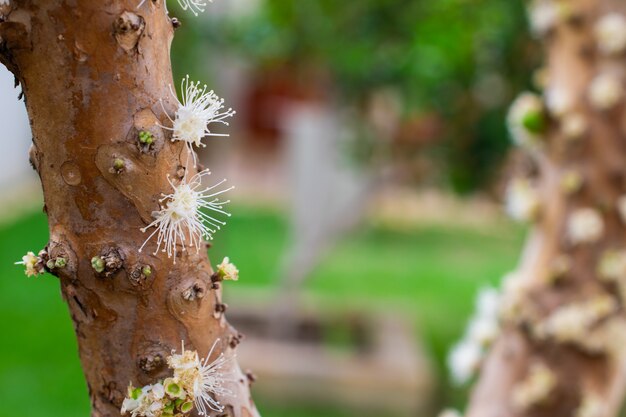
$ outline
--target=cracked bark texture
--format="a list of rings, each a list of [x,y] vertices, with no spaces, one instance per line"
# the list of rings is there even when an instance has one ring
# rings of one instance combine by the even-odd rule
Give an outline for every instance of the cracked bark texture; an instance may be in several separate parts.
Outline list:
[[[615,314],[624,316],[623,301],[616,288],[598,279],[597,266],[602,253],[608,249],[623,249],[626,244],[624,220],[620,218],[616,209],[616,199],[626,193],[626,133],[624,100],[611,111],[602,112],[592,108],[588,99],[588,90],[591,80],[602,70],[612,71],[624,81],[624,55],[608,58],[598,53],[592,27],[599,17],[610,12],[626,13],[626,4],[618,0],[571,0],[562,2],[578,10],[572,18],[557,25],[543,40],[547,63],[547,88],[565,88],[575,99],[575,108],[584,115],[589,124],[589,132],[576,143],[569,142],[559,131],[555,122],[550,125],[544,149],[535,157],[540,179],[540,194],[544,209],[527,243],[519,269],[530,291],[525,304],[545,317],[559,307],[575,301],[585,300],[596,294],[610,294],[618,300],[619,308]],[[618,415],[624,396],[626,363],[623,355],[614,357],[605,353],[590,354],[571,344],[535,339],[523,323],[509,323],[494,345],[482,368],[480,377],[474,389],[466,415],[470,417],[613,417]],[[548,365],[557,377],[557,385],[544,402],[524,410],[514,408],[512,399],[515,388],[527,376],[529,368],[536,360]],[[591,244],[576,246],[569,245],[565,236],[565,222],[573,210],[581,207],[594,207],[600,211],[604,220],[604,233],[601,239]],[[577,168],[584,179],[582,189],[572,195],[564,195],[560,181],[567,168]],[[573,263],[569,271],[551,285],[547,277],[555,261],[562,253],[570,256]],[[583,414],[578,411],[585,393],[591,392],[602,399],[603,409],[596,414]]]
[[[91,399],[93,417],[118,416],[129,382],[141,386],[171,375],[164,360],[184,339],[186,348],[197,350],[201,357],[206,355],[216,339],[220,339],[217,350],[233,356],[240,337],[224,320],[220,283],[211,284],[212,270],[205,250],[181,253],[175,264],[163,254],[153,256],[154,244],[149,244],[142,254],[137,252],[147,235],[140,231],[151,219],[161,193],[171,191],[165,176],[182,177],[188,156],[182,142],[170,142],[170,134],[155,124],[169,124],[159,100],[172,116],[177,108],[168,86],[173,85],[169,52],[175,23],[166,15],[163,0],[150,0],[137,10],[138,0],[12,0],[10,5],[0,6],[0,58],[22,86],[33,134],[30,158],[41,179],[49,223],[50,241],[47,249],[50,258],[65,257],[67,266],[50,271],[59,277],[63,296],[69,307],[78,340],[79,352]],[[230,386],[236,395],[218,399],[226,408],[221,415],[249,417],[258,415],[249,392],[249,382],[235,363],[237,381]],[[155,143],[147,147],[139,143],[138,134],[141,130],[153,133]],[[96,274],[90,260],[97,255],[104,260],[104,271]],[[149,266],[152,274],[141,274],[144,266]]]

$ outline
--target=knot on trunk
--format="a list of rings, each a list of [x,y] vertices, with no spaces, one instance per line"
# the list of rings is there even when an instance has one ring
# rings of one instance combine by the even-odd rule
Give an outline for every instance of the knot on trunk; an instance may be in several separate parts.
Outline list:
[[[154,376],[166,368],[167,361],[166,359],[169,355],[170,349],[157,342],[145,342],[140,345],[138,351],[140,352],[136,358],[136,364],[143,373],[148,375],[150,378],[140,378],[141,382],[149,382],[152,378]]]
[[[152,279],[154,271],[151,266],[147,265],[136,265],[132,270],[128,278],[131,283],[134,287],[138,287],[143,289],[148,288],[153,281]]]
[[[92,268],[100,275],[106,277],[110,277],[123,267],[124,259],[121,252],[118,248],[109,247],[102,250],[100,255],[96,256],[91,259]]]
[[[162,368],[165,363],[163,356],[159,353],[152,355],[154,354],[149,354],[145,356],[140,357],[138,361],[138,365],[141,370],[146,373],[150,373],[158,370]]]
[[[182,296],[185,300],[189,301],[193,301],[197,299],[202,299],[205,294],[205,287],[204,283],[200,282],[196,282],[190,287],[186,289],[182,292]]]
[[[76,256],[74,252],[67,243],[55,241],[50,241],[45,250],[46,256],[45,262],[46,270],[52,274],[59,277],[64,276],[73,279],[75,278],[77,270]]]
[[[242,333],[237,332],[236,334],[233,334],[229,336],[229,346],[233,349],[235,349],[241,342],[245,337]]]
[[[114,23],[114,35],[119,45],[128,53],[135,51],[140,38],[145,28],[145,22],[142,17],[130,12],[126,11],[117,18]]]

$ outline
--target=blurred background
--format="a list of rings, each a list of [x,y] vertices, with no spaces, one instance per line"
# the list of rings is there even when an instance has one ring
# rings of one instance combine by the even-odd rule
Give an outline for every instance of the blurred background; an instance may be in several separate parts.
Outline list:
[[[495,283],[516,265],[525,230],[504,217],[499,203],[506,175],[515,158],[510,156],[505,123],[506,108],[515,94],[529,85],[531,71],[538,66],[539,49],[528,36],[522,1],[492,0],[220,0],[210,4],[207,12],[196,19],[171,5],[171,13],[182,21],[171,50],[176,80],[186,75],[206,82],[238,112],[228,129],[230,138],[210,138],[200,158],[218,180],[225,176],[233,185],[230,223],[216,236],[209,254],[214,264],[227,255],[240,268],[241,280],[224,287],[229,320],[247,336],[240,349],[240,363],[259,377],[252,389],[262,415],[276,417],[435,416],[443,406],[461,406],[465,393],[448,380],[444,359],[452,343],[461,336],[477,289]],[[43,247],[49,237],[39,183],[28,163],[27,150],[31,140],[27,117],[10,73],[0,69],[0,103],[4,137],[4,163],[0,175],[0,333],[6,336],[0,346],[0,417],[21,416],[75,417],[88,415],[88,397],[79,364],[71,321],[54,277],[25,278],[22,268],[13,265],[25,252]]]

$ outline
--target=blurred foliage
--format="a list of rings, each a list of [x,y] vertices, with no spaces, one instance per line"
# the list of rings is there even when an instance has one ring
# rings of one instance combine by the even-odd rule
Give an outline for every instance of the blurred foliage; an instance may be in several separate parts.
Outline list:
[[[359,106],[376,90],[393,88],[402,99],[404,116],[434,112],[441,118],[444,128],[435,145],[425,151],[440,161],[450,184],[459,192],[470,191],[486,184],[499,169],[508,145],[504,121],[506,109],[514,94],[527,85],[538,54],[529,42],[523,2],[495,0],[361,0],[357,2],[330,0],[264,0],[257,12],[242,16],[218,14],[208,21],[187,19],[174,50],[188,72],[193,62],[204,56],[215,65],[221,65],[223,56],[234,53],[244,57],[258,69],[288,65],[296,72],[303,67],[316,66],[332,78],[331,93],[348,106]],[[207,62],[199,62],[206,72]],[[364,146],[372,145],[363,140]]]

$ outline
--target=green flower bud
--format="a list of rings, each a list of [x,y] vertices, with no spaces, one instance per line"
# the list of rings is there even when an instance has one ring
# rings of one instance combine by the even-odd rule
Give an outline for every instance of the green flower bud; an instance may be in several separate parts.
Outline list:
[[[96,256],[91,259],[91,263],[92,267],[96,272],[101,273],[104,271],[105,267],[105,263],[103,259],[99,256]]]
[[[120,171],[124,168],[125,164],[124,160],[122,159],[118,158],[114,160],[113,167],[116,171]]]
[[[194,405],[192,401],[189,401],[184,403],[180,406],[181,413],[188,413],[193,410],[193,405]]]
[[[149,266],[144,266],[142,269],[142,274],[146,277],[150,277],[152,273],[151,267]]]
[[[152,134],[150,132],[146,131],[140,131],[139,134],[139,139],[140,143],[148,145],[152,144],[154,142],[154,138]]]
[[[137,399],[141,396],[142,392],[142,389],[140,388],[133,388],[131,387],[133,386],[129,387],[130,395],[131,398],[136,400]]]
[[[182,387],[172,378],[167,378],[163,383],[166,393],[170,396],[174,398],[181,398],[186,395]]]
[[[62,257],[58,257],[55,261],[55,267],[60,268],[62,268],[66,266],[67,265],[67,261],[66,259]]]
[[[542,113],[538,111],[532,111],[525,114],[522,120],[522,125],[530,132],[535,134],[539,134],[545,130],[545,121],[544,117]]]
[[[46,267],[51,270],[55,268],[55,264],[54,260],[48,260],[46,263]]]
[[[169,413],[173,414],[175,409],[175,405],[173,402],[169,402],[163,409],[163,413]]]

